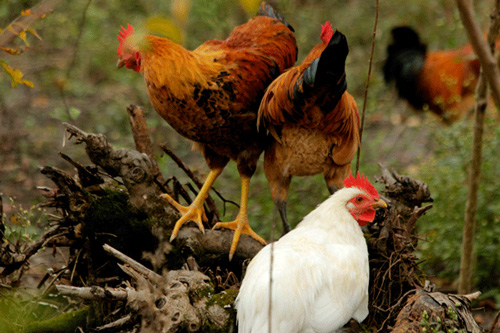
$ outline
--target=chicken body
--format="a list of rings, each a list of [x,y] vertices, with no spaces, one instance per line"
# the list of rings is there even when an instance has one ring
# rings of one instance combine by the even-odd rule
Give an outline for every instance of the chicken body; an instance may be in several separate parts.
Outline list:
[[[175,238],[180,227],[189,220],[195,221],[203,232],[202,221],[207,219],[203,210],[203,203],[213,183],[230,160],[236,161],[241,178],[242,195],[240,210],[235,222],[215,224],[217,226],[236,230],[230,253],[230,259],[234,252],[241,233],[248,234],[264,244],[264,240],[252,231],[248,224],[247,205],[249,181],[256,168],[257,161],[265,146],[265,134],[257,131],[256,121],[259,104],[265,89],[278,75],[295,63],[297,55],[297,48],[293,30],[271,6],[263,3],[258,15],[245,24],[236,27],[225,41],[213,40],[205,42],[192,52],[167,39],[148,35],[142,48],[130,38],[128,29],[121,33],[121,40],[118,52],[122,63],[127,67],[143,73],[149,97],[154,108],[177,132],[195,142],[196,147],[202,152],[210,169],[208,177],[198,195],[189,207],[183,207],[167,195],[163,196],[183,214],[172,231],[171,241]]]
[[[356,104],[352,96],[346,92],[345,69],[345,61],[348,51],[346,39],[340,32],[334,34],[328,21],[323,27],[322,36],[323,42],[315,46],[302,63],[279,76],[268,88],[261,103],[258,122],[263,122],[274,138],[265,153],[264,166],[266,176],[270,184],[271,193],[282,219],[284,232],[290,231],[290,227],[286,213],[286,204],[288,200],[288,192],[292,176],[307,176],[322,173],[331,194],[342,186],[342,182],[350,172],[350,163],[359,145],[359,116]]]
[[[418,35],[411,27],[397,27],[392,30],[393,42],[387,48],[387,58],[383,68],[384,78],[387,83],[394,81],[400,97],[407,100],[410,105],[417,110],[429,110],[438,116],[445,123],[449,124],[459,119],[472,109],[474,102],[474,96],[480,69],[480,63],[469,44],[455,50],[442,50],[427,52],[427,46],[421,43]]]
[[[265,247],[254,257],[248,267],[235,303],[236,307],[239,331],[243,333],[260,332],[267,332],[271,324],[271,332],[332,332],[343,326],[352,318],[360,322],[368,316],[368,295],[369,273],[367,246],[360,225],[373,221],[375,214],[373,207],[386,207],[385,203],[378,198],[378,193],[359,184],[351,186],[346,184],[346,187],[337,191],[302,220],[296,228],[282,237],[276,242]],[[273,253],[272,270],[272,306],[270,310],[269,295],[271,252]]]

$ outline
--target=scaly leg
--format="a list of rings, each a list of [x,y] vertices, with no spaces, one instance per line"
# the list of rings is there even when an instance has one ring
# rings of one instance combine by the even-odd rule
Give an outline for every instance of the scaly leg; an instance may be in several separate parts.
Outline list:
[[[253,238],[261,243],[261,244],[265,245],[267,244],[265,240],[253,231],[249,225],[247,211],[247,206],[249,191],[249,187],[250,177],[246,176],[241,176],[241,204],[239,212],[236,218],[233,222],[220,222],[214,225],[213,229],[223,228],[230,229],[235,231],[229,253],[229,260],[232,260],[234,254],[241,235],[241,234],[245,234]]]
[[[198,226],[200,230],[204,233],[203,221],[207,221],[203,205],[210,189],[217,178],[222,172],[223,168],[218,168],[214,169],[211,169],[204,184],[203,185],[198,194],[190,206],[186,207],[181,205],[170,196],[167,194],[162,194],[161,197],[166,200],[180,212],[182,216],[176,223],[171,235],[170,242],[172,242],[176,237],[180,229],[186,222],[191,221],[195,222]]]

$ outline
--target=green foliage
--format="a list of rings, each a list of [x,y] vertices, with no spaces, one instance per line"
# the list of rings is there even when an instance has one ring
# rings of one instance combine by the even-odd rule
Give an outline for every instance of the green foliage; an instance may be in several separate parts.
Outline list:
[[[458,330],[455,326],[459,326],[458,320],[458,316],[454,309],[448,306],[447,317],[448,325],[443,325],[441,317],[437,317],[436,320],[431,322],[428,313],[424,310],[420,324],[422,327],[422,332],[429,333],[463,333],[463,330]],[[447,328],[444,326],[452,326]]]
[[[434,200],[434,208],[430,210],[419,225],[419,232],[428,235],[428,242],[420,242],[421,257],[425,258],[424,267],[429,274],[444,278],[451,282],[458,277],[460,263],[462,231],[464,221],[465,203],[467,195],[467,166],[470,162],[472,123],[460,123],[450,127],[434,133],[437,149],[434,157],[428,160],[419,173],[420,178],[427,182]],[[477,255],[476,272],[473,279],[478,290],[489,291],[486,296],[495,296],[500,302],[500,272],[498,268],[500,264],[500,241],[498,237],[500,233],[500,171],[498,153],[498,148],[500,144],[500,128],[495,123],[491,123],[486,129],[485,134],[481,180],[478,201],[475,251]]]
[[[68,304],[67,298],[50,294],[44,295],[33,291],[21,290],[23,289],[14,290],[0,289],[0,332],[24,333],[47,332],[73,332],[79,327],[85,328],[88,309],[85,307],[77,310],[74,305]]]
[[[17,205],[12,197],[9,200],[13,213],[3,216],[5,222],[4,241],[14,245],[22,251],[22,248],[40,236],[41,232],[40,228],[47,223],[46,211],[45,211],[32,205],[29,209],[24,209],[22,205]]]

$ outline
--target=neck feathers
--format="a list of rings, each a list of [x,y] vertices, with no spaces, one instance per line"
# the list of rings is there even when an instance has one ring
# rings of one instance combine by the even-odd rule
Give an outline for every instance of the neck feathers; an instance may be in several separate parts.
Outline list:
[[[147,82],[158,87],[164,87],[176,98],[182,99],[187,95],[191,94],[191,87],[196,86],[207,89],[209,80],[219,72],[222,65],[214,61],[216,54],[206,55],[190,51],[175,43],[167,39],[153,36],[147,36],[148,43],[147,50],[142,53],[143,59],[141,66],[143,67],[143,74]]]

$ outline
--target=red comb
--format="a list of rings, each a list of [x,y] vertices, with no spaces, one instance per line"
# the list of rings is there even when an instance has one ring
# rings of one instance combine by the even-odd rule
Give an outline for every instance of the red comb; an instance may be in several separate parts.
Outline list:
[[[334,33],[330,21],[326,21],[324,25],[321,25],[322,29],[320,37],[322,41],[326,44],[328,44]]]
[[[345,188],[354,187],[364,191],[370,195],[375,198],[378,198],[378,193],[374,186],[371,184],[367,177],[366,178],[363,174],[361,177],[358,171],[356,179],[352,174],[345,179],[343,183]]]
[[[121,29],[122,29],[117,36],[117,37],[119,41],[119,46],[117,50],[118,55],[121,57],[122,55],[122,45],[124,40],[128,37],[134,33],[134,28],[132,25],[128,24],[126,30],[122,25]]]

